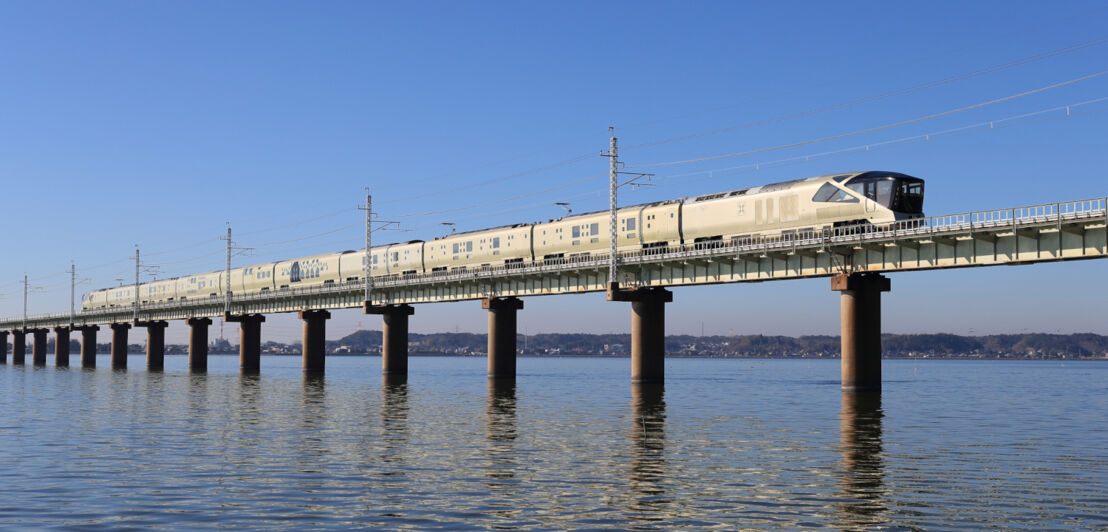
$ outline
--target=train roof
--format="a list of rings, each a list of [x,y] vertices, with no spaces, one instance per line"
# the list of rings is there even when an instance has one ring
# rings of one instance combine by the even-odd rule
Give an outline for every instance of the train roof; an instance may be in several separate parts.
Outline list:
[[[488,228],[478,229],[461,232],[456,232],[446,235],[434,238],[432,241],[434,241],[457,237],[475,233],[481,233],[498,230],[509,229],[532,225],[528,223],[518,223],[514,224],[510,224],[492,227]],[[410,243],[421,242],[419,241],[412,241]]]

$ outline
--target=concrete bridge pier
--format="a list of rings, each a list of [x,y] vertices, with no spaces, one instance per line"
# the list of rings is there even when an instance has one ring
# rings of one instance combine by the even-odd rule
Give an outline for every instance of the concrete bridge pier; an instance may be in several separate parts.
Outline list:
[[[164,369],[165,344],[165,330],[169,322],[158,320],[154,321],[140,321],[136,322],[135,326],[140,327],[145,327],[147,331],[146,349],[147,367],[148,371],[160,371]]]
[[[59,326],[54,328],[55,334],[55,367],[68,367],[70,355],[70,327],[66,326]]]
[[[876,273],[854,273],[835,276],[831,281],[832,290],[841,292],[841,378],[843,391],[860,392],[881,391],[881,309],[880,304],[881,292],[891,291],[891,284],[889,278]]]
[[[258,373],[260,369],[260,358],[261,350],[260,327],[265,320],[265,316],[261,314],[255,314],[233,315],[227,312],[224,317],[225,322],[238,322],[240,326],[240,372],[245,373]]]
[[[8,344],[8,331],[0,331],[0,364],[7,364]]]
[[[673,301],[673,295],[671,291],[658,287],[640,288],[632,290],[620,290],[617,283],[609,283],[607,295],[609,301],[626,301],[632,303],[631,344],[631,383],[664,383],[665,337],[665,304]]]
[[[516,379],[517,337],[517,311],[523,309],[523,301],[514,297],[503,298],[487,298],[482,300],[482,308],[488,310],[488,351],[487,355],[488,369],[488,379]]]
[[[113,323],[109,326],[112,332],[110,352],[111,356],[111,367],[114,369],[127,369],[128,332],[132,325],[128,323]]]
[[[383,319],[382,340],[382,375],[407,375],[408,367],[408,344],[409,316],[414,315],[414,308],[407,304],[395,305],[374,306],[367,302],[363,306],[364,314],[381,314]]]
[[[34,329],[30,331],[33,337],[32,354],[33,365],[38,366],[45,366],[47,355],[47,335],[50,329]]]
[[[25,335],[27,333],[23,330],[12,330],[12,365],[25,365],[26,341]]]
[[[208,359],[208,328],[212,321],[210,318],[190,318],[185,321],[189,327],[188,366],[191,372],[206,372]]]
[[[326,320],[332,316],[327,310],[303,310],[298,313],[298,317],[303,320],[302,357],[303,371],[310,373],[323,372],[325,368],[325,346]]]
[[[85,325],[83,326],[75,326],[71,329],[75,331],[80,331],[82,336],[81,341],[81,364],[82,368],[96,368],[96,336],[99,326],[93,325]]]

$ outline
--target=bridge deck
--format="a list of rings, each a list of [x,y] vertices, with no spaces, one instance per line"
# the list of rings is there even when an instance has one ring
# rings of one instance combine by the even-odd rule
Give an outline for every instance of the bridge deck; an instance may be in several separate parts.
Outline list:
[[[830,276],[846,272],[885,272],[1036,263],[1040,262],[1102,258],[1108,256],[1108,197],[1088,200],[930,217],[880,227],[860,225],[828,231],[810,231],[766,237],[746,237],[733,241],[690,244],[666,249],[621,253],[618,280],[623,287],[675,286],[764,281]],[[375,281],[372,294],[374,304],[413,304],[514,296],[519,297],[605,291],[608,283],[607,257],[509,268],[500,267],[459,273],[414,275]],[[364,285],[359,282],[234,297],[231,307],[234,314],[291,312],[310,309],[358,308],[364,304]],[[73,321],[67,313],[0,320],[0,330],[78,325],[106,324],[132,321],[132,307],[78,313]],[[139,320],[164,320],[219,316],[225,311],[223,298],[140,305]]]

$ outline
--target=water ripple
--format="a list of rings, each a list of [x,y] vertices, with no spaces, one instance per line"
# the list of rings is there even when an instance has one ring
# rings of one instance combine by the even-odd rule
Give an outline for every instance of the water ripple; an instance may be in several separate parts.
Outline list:
[[[127,371],[91,370],[0,365],[0,525],[6,528],[110,530],[182,528],[511,530],[813,529],[1108,528],[1108,453],[1102,444],[1108,434],[1107,365],[1098,363],[885,361],[886,389],[882,395],[843,395],[837,388],[838,361],[669,360],[666,387],[628,385],[626,359],[520,359],[517,382],[487,381],[479,358],[412,358],[409,379],[381,379],[376,358],[333,358],[326,376],[302,376],[295,358],[266,358],[261,375],[239,375],[234,357],[212,357],[207,374],[191,376],[176,357],[168,357],[166,372],[146,373],[141,357],[133,357]]]

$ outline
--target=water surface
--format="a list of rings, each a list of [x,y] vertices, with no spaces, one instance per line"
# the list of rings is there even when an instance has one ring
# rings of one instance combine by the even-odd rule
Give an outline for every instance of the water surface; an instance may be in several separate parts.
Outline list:
[[[207,374],[189,375],[184,356],[168,356],[164,373],[146,373],[142,356],[132,356],[129,370],[113,371],[103,356],[96,370],[0,365],[0,525],[7,528],[124,529],[128,528],[425,529],[970,529],[989,528],[1108,529],[1108,364],[1096,362],[884,361],[885,389],[881,395],[843,395],[839,389],[837,360],[761,360],[669,359],[665,388],[631,386],[628,359],[520,358],[516,383],[489,383],[483,358],[412,357],[406,383],[381,379],[379,358],[330,357],[325,377],[304,377],[296,357],[263,357],[261,375],[239,376],[236,357],[212,356]]]

